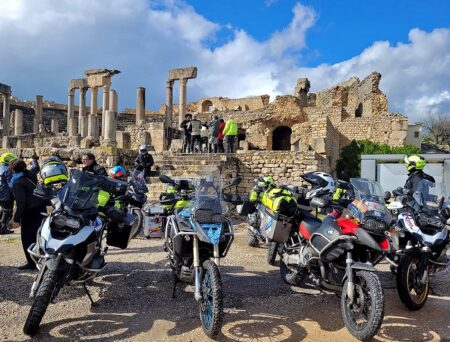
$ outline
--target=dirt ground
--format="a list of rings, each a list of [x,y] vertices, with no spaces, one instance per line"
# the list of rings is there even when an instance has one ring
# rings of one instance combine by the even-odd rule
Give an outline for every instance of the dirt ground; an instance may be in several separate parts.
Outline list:
[[[63,290],[56,304],[50,305],[35,340],[44,341],[208,341],[201,329],[197,304],[194,299],[192,286],[179,286],[176,298],[172,299],[172,277],[162,245],[162,240],[135,239],[127,250],[109,249],[107,257],[108,267],[102,275],[97,278],[88,286],[99,306],[92,307],[82,287],[68,287]],[[282,282],[278,268],[265,263],[265,248],[250,248],[245,243],[245,230],[241,228],[236,232],[236,238],[228,256],[223,261],[221,271],[225,296],[225,316],[220,341],[354,341],[341,322],[339,298],[333,292],[324,292],[313,287],[293,288]],[[386,305],[384,323],[374,341],[450,341],[450,273],[439,273],[432,278],[432,293],[423,309],[416,312],[408,311],[399,300],[394,284],[394,279],[385,264],[379,266],[381,278],[385,289]],[[19,235],[0,236],[0,341],[21,341],[30,339],[22,333],[22,327],[29,310],[31,301],[28,297],[34,271],[19,271],[15,268],[25,261]]]

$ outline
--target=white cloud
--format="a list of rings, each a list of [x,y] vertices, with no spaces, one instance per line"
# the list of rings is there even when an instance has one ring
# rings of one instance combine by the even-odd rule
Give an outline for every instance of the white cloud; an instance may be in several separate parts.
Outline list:
[[[165,101],[165,82],[169,68],[198,65],[198,79],[189,81],[188,96],[192,101],[204,96],[242,97],[265,94],[275,95],[292,93],[297,78],[307,76],[311,81],[313,90],[319,90],[337,83],[355,75],[361,78],[375,70],[383,74],[381,87],[389,97],[391,110],[406,113],[416,120],[423,112],[449,110],[450,68],[450,29],[438,29],[428,33],[418,29],[411,29],[408,43],[375,42],[357,56],[333,65],[324,64],[311,68],[301,67],[301,52],[306,46],[305,42],[308,29],[314,25],[317,15],[312,8],[298,4],[294,5],[292,20],[284,29],[276,32],[266,41],[259,41],[243,30],[229,24],[222,26],[198,14],[193,7],[181,0],[98,0],[94,1],[78,0],[13,0],[0,2],[0,82],[12,85],[14,94],[24,99],[32,99],[36,93],[60,102],[66,101],[67,89],[70,79],[82,77],[84,70],[92,68],[117,68],[123,73],[113,78],[113,87],[119,91],[119,107],[135,107],[136,87],[141,86],[147,87],[147,102],[153,110]],[[222,29],[231,37],[225,42],[211,49],[210,43]]]

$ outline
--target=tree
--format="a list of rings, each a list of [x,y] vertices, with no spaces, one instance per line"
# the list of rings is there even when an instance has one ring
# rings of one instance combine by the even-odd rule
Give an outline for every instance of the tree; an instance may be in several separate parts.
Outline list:
[[[423,126],[430,142],[441,145],[450,145],[450,114],[442,114],[430,113],[424,118],[423,122]]]

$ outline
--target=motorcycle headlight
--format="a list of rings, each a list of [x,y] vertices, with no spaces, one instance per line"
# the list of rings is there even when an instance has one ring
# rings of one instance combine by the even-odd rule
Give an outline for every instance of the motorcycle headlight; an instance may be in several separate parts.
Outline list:
[[[382,234],[384,231],[388,229],[388,226],[386,222],[377,219],[372,217],[366,217],[361,221],[361,226],[368,231],[374,233],[378,234]]]
[[[60,214],[53,217],[52,222],[56,227],[61,228],[66,228],[73,229],[75,230],[80,228],[81,224],[80,220]]]

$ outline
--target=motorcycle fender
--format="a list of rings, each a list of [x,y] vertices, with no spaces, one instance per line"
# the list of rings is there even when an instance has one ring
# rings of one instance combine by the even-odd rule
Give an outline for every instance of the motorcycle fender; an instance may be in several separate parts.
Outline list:
[[[46,263],[46,267],[50,270],[55,272],[64,270],[64,269],[66,266],[66,262],[63,257],[62,255],[58,255],[57,257],[49,259]]]
[[[374,266],[369,264],[358,262],[356,262],[352,264],[351,268],[355,270],[362,270],[366,271],[375,272],[376,270]]]

